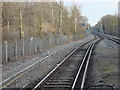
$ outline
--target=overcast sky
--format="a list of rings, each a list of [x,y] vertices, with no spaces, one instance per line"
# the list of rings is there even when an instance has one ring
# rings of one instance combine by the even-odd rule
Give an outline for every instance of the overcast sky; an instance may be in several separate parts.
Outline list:
[[[113,14],[118,13],[118,0],[83,0],[85,1],[81,0],[75,0],[73,1],[75,1],[75,3],[79,4],[81,6],[82,14],[83,15],[87,16],[90,24],[93,26],[94,25],[99,21],[101,17],[107,14],[110,14],[115,15]],[[66,0],[65,4],[66,6],[70,6],[73,2],[72,3],[73,0],[72,0]]]

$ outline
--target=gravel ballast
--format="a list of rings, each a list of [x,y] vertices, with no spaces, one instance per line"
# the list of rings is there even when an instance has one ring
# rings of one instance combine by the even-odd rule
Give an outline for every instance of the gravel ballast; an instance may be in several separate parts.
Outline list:
[[[96,46],[94,50],[93,55],[91,59],[91,63],[90,65],[91,73],[90,71],[88,75],[87,82],[88,86],[102,84],[111,85],[117,88],[118,88],[118,50],[117,52],[116,48],[110,47],[112,46],[108,44],[107,45],[106,40],[103,40],[99,42]],[[108,88],[107,90],[109,90]]]
[[[24,86],[37,80],[40,80],[41,79],[46,75],[56,66],[58,66],[56,65],[60,63],[59,62],[65,58],[66,55],[67,57],[67,53],[68,54],[78,46],[80,45],[80,43],[86,42],[95,38],[92,36],[90,37],[88,37],[80,41],[76,42],[73,44],[63,49],[58,52],[57,52],[49,58],[48,58],[37,64],[33,67],[29,71],[25,72],[25,74],[20,77],[19,77],[13,82],[9,85],[8,84],[8,88],[20,88]]]

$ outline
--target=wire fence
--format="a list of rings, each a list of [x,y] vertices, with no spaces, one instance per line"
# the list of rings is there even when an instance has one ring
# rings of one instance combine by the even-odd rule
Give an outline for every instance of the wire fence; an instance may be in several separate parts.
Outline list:
[[[73,37],[62,36],[58,36],[56,37],[46,38],[40,39],[42,38],[37,38],[33,37],[25,40],[23,39],[18,41],[16,40],[13,42],[4,41],[2,45],[2,62],[6,62],[12,59],[13,58],[15,58],[26,55],[26,54],[30,54],[35,53],[39,51],[49,49],[47,48],[52,48],[58,45],[61,45],[65,43],[69,42],[69,40],[73,40]]]

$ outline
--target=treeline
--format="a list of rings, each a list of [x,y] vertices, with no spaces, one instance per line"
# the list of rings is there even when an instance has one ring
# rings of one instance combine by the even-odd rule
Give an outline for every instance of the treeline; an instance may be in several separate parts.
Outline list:
[[[86,18],[81,15],[80,7],[76,5],[72,5],[70,8],[66,7],[65,7],[63,2],[60,3],[56,2],[28,2],[24,2],[20,3],[16,2],[4,2],[3,5],[2,10],[3,24],[2,22],[3,32],[3,41],[6,40],[11,40],[24,38],[37,37],[43,38],[45,37],[61,35],[65,35],[69,36],[76,35],[80,36],[81,33],[85,32],[85,27],[82,26],[78,23],[82,21],[86,22],[87,20]]]
[[[118,35],[119,33],[118,25],[120,24],[118,22],[119,20],[117,15],[106,15],[101,18],[101,19],[93,28],[98,31],[101,32],[101,31],[107,34],[114,35]]]

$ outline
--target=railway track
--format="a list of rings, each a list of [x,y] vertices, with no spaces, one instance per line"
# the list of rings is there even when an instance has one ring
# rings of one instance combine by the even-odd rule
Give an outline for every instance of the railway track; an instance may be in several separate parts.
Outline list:
[[[108,39],[113,41],[119,45],[120,45],[120,39],[112,38],[108,38]]]
[[[96,35],[101,38],[106,38],[114,42],[119,45],[120,45],[120,39],[115,37],[103,34],[103,35],[99,33],[93,33]]]
[[[89,42],[86,44],[81,45],[74,50],[61,62],[47,75],[46,75],[41,81],[37,82],[27,85],[19,90],[74,90],[79,89],[83,90],[85,82],[87,72],[89,65],[90,60],[92,53],[93,50],[95,45],[98,40],[95,40],[97,41]]]

